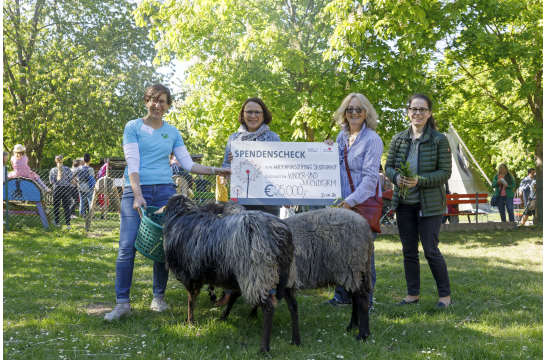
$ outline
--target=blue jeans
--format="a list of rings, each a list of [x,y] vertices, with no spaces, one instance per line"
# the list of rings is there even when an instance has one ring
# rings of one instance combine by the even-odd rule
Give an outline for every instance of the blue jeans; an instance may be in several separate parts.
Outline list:
[[[141,220],[137,211],[133,208],[134,196],[131,186],[126,186],[121,202],[121,214],[120,231],[119,248],[116,266],[116,272],[115,287],[117,303],[129,303],[136,249],[134,245],[140,224]],[[176,195],[176,190],[172,184],[161,184],[157,185],[142,185],[141,190],[147,206],[161,207],[166,205],[171,196]],[[153,269],[153,298],[164,298],[168,277],[168,271],[165,267],[165,263],[154,262]]]
[[[345,290],[341,286],[337,284],[335,290],[334,298],[343,303],[352,303],[352,299]],[[371,260],[371,267],[372,275],[371,273],[372,281],[372,289],[369,295],[369,306],[371,307],[373,303],[373,294],[376,281],[375,261],[374,258],[374,243],[373,248]],[[377,233],[373,232],[373,239],[376,240]]]
[[[515,222],[514,215],[513,198],[511,198],[504,196],[500,196],[499,199],[499,206],[498,206],[500,214],[501,220],[502,222],[506,222],[505,210],[507,207],[507,212],[509,217],[509,221],[513,222],[514,220]]]
[[[89,208],[91,206],[92,200],[93,190],[91,189],[90,191],[84,192],[79,191],[80,203],[79,208],[79,212],[80,216],[84,216],[86,213],[86,203]]]

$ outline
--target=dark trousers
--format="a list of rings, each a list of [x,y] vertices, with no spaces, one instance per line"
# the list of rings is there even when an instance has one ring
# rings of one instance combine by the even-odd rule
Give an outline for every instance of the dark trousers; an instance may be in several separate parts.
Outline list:
[[[498,210],[499,208],[500,217],[502,222],[506,222],[505,210],[507,209],[509,220],[511,222],[515,221],[514,217],[514,213],[513,198],[511,198],[504,196],[500,196],[499,199],[499,203]]]
[[[420,268],[418,252],[418,247],[419,239],[422,244],[423,250],[437,285],[439,297],[445,297],[451,294],[449,279],[446,263],[438,247],[440,226],[443,215],[439,215],[424,217],[419,216],[420,207],[420,203],[409,205],[400,203],[396,210],[397,224],[402,245],[404,261],[405,276],[407,285],[407,294],[411,296],[418,296],[420,291]]]
[[[343,303],[352,303],[352,299],[345,289],[337,283],[335,290],[334,298]],[[371,273],[372,283],[372,289],[369,295],[369,306],[371,307],[373,303],[373,294],[376,281],[375,261],[374,258],[374,243],[373,248],[371,260],[371,269],[372,275]],[[376,240],[377,233],[373,232],[373,239]]]
[[[72,188],[68,186],[58,186],[53,188],[53,204],[54,218],[56,223],[60,223],[60,210],[61,200],[63,206],[64,212],[65,222],[68,227],[70,224],[70,218],[72,207]]]
[[[71,206],[70,211],[70,215],[75,215],[75,210],[79,203],[78,196],[77,188],[75,187],[70,187]]]

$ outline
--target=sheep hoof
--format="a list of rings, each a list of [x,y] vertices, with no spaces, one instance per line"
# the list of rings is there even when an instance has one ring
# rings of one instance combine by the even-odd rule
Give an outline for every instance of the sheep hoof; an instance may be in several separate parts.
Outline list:
[[[368,334],[364,334],[363,336],[360,334],[358,334],[358,336],[356,338],[357,341],[364,340],[362,341],[366,341],[368,336],[370,335]]]
[[[301,341],[300,340],[296,341],[293,340],[293,338],[290,342],[290,345],[294,345],[299,346],[301,345]]]

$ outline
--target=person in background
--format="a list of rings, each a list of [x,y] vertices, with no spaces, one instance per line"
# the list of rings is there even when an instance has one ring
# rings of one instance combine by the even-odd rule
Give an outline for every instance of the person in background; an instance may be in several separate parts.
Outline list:
[[[451,287],[446,262],[438,247],[440,229],[446,208],[445,185],[452,174],[452,161],[449,142],[445,135],[437,131],[432,114],[432,100],[424,94],[414,94],[409,100],[406,108],[410,122],[409,127],[392,138],[385,166],[386,174],[395,186],[392,202],[392,206],[396,211],[397,224],[402,247],[405,276],[407,287],[407,295],[398,305],[415,304],[419,302],[420,288],[420,261],[418,251],[420,241],[437,287],[439,300],[436,306],[441,308],[449,306],[451,302]],[[405,178],[398,173],[402,163],[410,162],[410,171],[420,176],[413,178]],[[409,191],[405,198],[399,195],[402,187],[407,187]]]
[[[79,193],[80,201],[79,213],[80,217],[85,217],[86,211],[90,208],[92,201],[93,191],[93,187],[89,183],[89,177],[94,179],[94,169],[90,166],[90,162],[91,158],[89,154],[85,152],[83,159],[83,163],[79,166],[77,179],[78,181],[78,189]],[[87,175],[82,175],[82,173]]]
[[[335,119],[340,128],[336,141],[339,152],[339,157],[341,185],[341,194],[344,199],[340,204],[343,208],[348,209],[363,203],[368,199],[375,196],[377,187],[380,186],[380,162],[383,151],[383,143],[380,137],[376,132],[378,116],[375,110],[369,101],[362,93],[352,93],[344,98],[335,115]],[[337,284],[334,295],[327,303],[332,306],[336,306],[352,303],[352,299],[342,287]],[[374,244],[371,260],[371,267],[372,289],[369,295],[369,311],[373,304],[373,290],[376,283],[376,275],[374,257]],[[353,192],[348,175],[345,162],[347,158],[347,163],[354,188]],[[326,140],[327,145],[333,145],[332,141]],[[373,238],[376,239],[377,233],[373,232]],[[379,187],[379,195],[382,193]]]
[[[447,212],[452,215],[450,215],[446,217],[451,224],[455,224],[459,223],[459,213],[459,205],[457,204],[450,204],[452,205],[447,205]],[[446,223],[446,219],[444,217],[444,223]],[[458,193],[453,193],[454,196]]]
[[[49,179],[53,187],[53,196],[54,218],[53,224],[56,226],[60,226],[60,206],[62,201],[64,213],[66,229],[70,231],[70,215],[72,203],[71,192],[71,188],[73,180],[73,175],[69,167],[63,165],[63,155],[56,155],[55,160],[57,166],[51,169],[49,175]]]
[[[394,189],[393,188],[393,186],[387,177],[385,176],[382,164],[381,163],[379,170],[379,175],[381,186],[381,192],[383,192]]]
[[[215,195],[216,199],[216,203],[219,202],[226,202],[229,200],[228,197],[228,190],[226,186],[227,184],[227,179],[223,177],[217,176],[216,177],[216,191]]]
[[[3,184],[4,184],[7,173],[6,167],[8,159],[9,153],[5,151],[3,151],[3,164],[2,179]],[[3,224],[6,224],[6,222],[4,219]]]
[[[23,177],[31,179],[35,181],[46,191],[50,191],[50,190],[37,174],[31,171],[30,167],[28,165],[28,158],[25,153],[26,149],[20,144],[15,145],[13,150],[14,154],[11,159],[11,162],[13,170],[8,174],[8,178]]]
[[[529,197],[527,201],[529,202],[526,206],[525,214],[522,219],[521,224],[523,227],[530,216],[534,216],[535,214],[535,209],[536,201],[535,197],[536,195],[537,181],[532,179],[532,183],[530,185],[531,192]]]
[[[529,168],[531,169],[528,169],[528,175],[522,180],[520,184],[519,189],[522,193],[523,198],[524,206],[527,206],[528,202],[528,200],[532,191],[531,186],[531,185],[535,178],[536,172],[537,171],[533,168]]]
[[[2,176],[2,180],[3,184],[5,182],[5,178],[7,174],[6,173],[6,167],[9,155],[10,154],[6,151],[3,151],[3,167]]]
[[[514,216],[513,200],[514,196],[514,192],[513,190],[516,186],[515,179],[510,173],[506,164],[501,164],[498,169],[498,172],[495,176],[492,182],[492,186],[495,190],[494,196],[499,196],[499,209],[501,220],[502,222],[506,222],[505,210],[507,207],[507,212],[509,217],[509,221],[511,222],[515,221]]]
[[[75,211],[78,204],[80,200],[79,200],[77,188],[77,180],[79,169],[80,164],[81,164],[80,160],[74,158],[73,163],[71,170],[73,176],[73,180],[71,185],[70,194],[72,203],[70,213],[71,220],[77,218],[76,214],[75,216]]]

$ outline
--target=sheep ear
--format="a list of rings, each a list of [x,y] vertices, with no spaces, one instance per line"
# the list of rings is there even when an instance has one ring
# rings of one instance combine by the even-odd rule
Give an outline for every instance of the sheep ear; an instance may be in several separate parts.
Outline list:
[[[160,209],[153,213],[156,214],[160,214],[164,212],[166,208],[166,205],[160,208]]]

